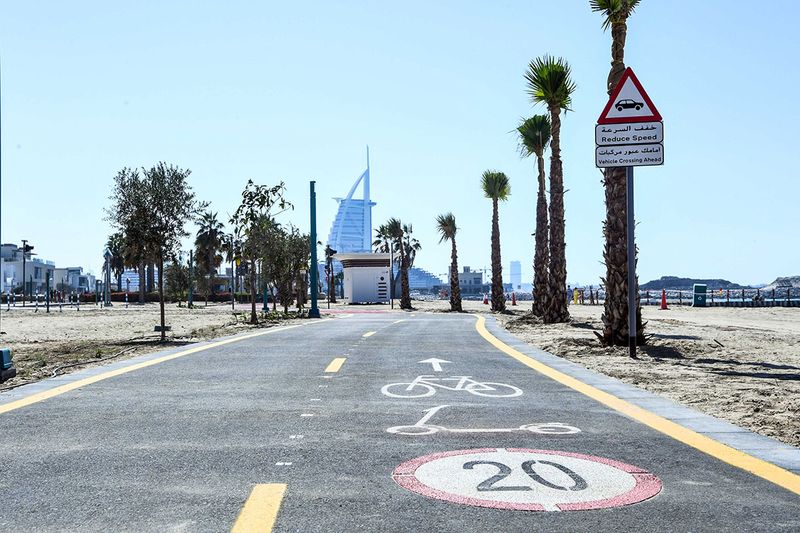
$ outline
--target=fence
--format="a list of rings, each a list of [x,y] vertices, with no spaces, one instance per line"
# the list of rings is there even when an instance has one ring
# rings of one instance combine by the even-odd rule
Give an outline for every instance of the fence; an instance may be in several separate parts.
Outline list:
[[[800,287],[782,287],[764,290],[756,288],[734,289],[711,289],[707,291],[706,300],[706,305],[710,307],[800,307]],[[666,290],[667,305],[693,305],[693,290]],[[658,291],[640,291],[641,305],[661,305],[661,290]]]
[[[800,307],[800,287],[781,287],[774,289],[760,289],[756,288],[734,289],[718,289],[708,290],[706,296],[706,306],[711,307]],[[571,288],[566,294],[568,301],[573,304],[584,305],[600,305],[604,303],[606,294],[603,287],[590,286]],[[693,302],[693,290],[666,289],[667,305],[684,305],[691,306]],[[662,290],[640,290],[639,294],[641,305],[661,305]],[[531,294],[517,292],[517,300],[531,300]]]

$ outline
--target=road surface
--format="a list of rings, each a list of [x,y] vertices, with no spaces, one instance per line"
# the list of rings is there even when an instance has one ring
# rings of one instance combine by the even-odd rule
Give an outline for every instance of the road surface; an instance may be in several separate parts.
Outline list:
[[[685,444],[524,365],[479,334],[475,315],[385,312],[355,314],[266,331],[187,352],[186,348],[121,364],[110,377],[106,368],[44,384],[13,404],[0,396],[1,531],[230,531],[358,532],[482,531],[800,531],[800,496],[785,487],[797,482],[788,471],[783,487]]]

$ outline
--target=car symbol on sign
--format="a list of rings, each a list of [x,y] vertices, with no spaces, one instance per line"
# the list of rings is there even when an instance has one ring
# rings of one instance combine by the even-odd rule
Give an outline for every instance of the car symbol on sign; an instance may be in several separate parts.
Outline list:
[[[642,108],[644,104],[630,99],[620,99],[616,104],[616,110],[621,111],[624,109],[634,109],[638,111]]]

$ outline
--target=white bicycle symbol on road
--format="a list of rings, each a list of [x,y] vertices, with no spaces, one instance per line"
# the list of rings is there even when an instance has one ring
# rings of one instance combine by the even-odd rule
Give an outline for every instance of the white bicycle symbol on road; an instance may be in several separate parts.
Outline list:
[[[501,383],[475,381],[469,376],[455,376],[442,379],[432,375],[420,375],[409,383],[390,383],[381,388],[381,392],[387,396],[397,398],[419,398],[432,396],[437,392],[437,388],[452,391],[465,391],[474,395],[486,397],[515,397],[523,394],[522,390],[512,385]],[[455,383],[455,385],[449,385],[444,382]]]
[[[439,432],[464,433],[499,433],[521,431],[527,431],[532,433],[548,435],[563,435],[581,433],[580,429],[576,427],[556,422],[552,422],[533,424],[527,424],[514,428],[448,428],[441,426],[426,423],[435,413],[449,405],[441,405],[423,411],[425,414],[420,420],[413,425],[406,425],[391,427],[385,430],[390,433],[415,436],[428,435]]]

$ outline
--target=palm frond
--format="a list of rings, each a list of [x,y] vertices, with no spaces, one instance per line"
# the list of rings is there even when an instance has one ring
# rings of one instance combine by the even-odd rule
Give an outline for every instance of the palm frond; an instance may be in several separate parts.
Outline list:
[[[505,201],[510,195],[510,183],[508,177],[502,172],[491,170],[486,170],[482,175],[481,184],[485,197]]]
[[[453,239],[456,235],[457,229],[455,218],[451,211],[447,213],[438,215],[436,219],[437,225],[437,229],[441,236],[440,241],[441,242]]]
[[[517,128],[519,136],[519,149],[524,158],[533,154],[541,156],[549,143],[551,132],[550,118],[546,115],[533,115],[535,116],[523,120]]]
[[[598,12],[604,15],[604,21],[602,27],[604,31],[609,29],[613,24],[625,22],[634,12],[641,0],[590,0],[590,6],[593,12]]]
[[[562,109],[570,110],[571,102],[571,96],[578,87],[571,78],[571,69],[568,63],[564,58],[546,55],[531,61],[525,75],[527,83],[527,92],[535,104],[542,103],[548,106],[556,106]]]

